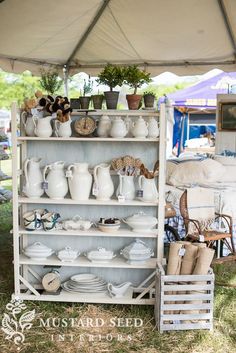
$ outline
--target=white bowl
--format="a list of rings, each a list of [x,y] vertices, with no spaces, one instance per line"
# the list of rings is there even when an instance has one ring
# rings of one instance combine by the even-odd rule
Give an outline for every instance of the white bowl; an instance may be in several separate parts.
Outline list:
[[[103,231],[101,232],[111,233],[116,232],[120,227],[120,223],[118,224],[107,224],[99,223],[98,226],[99,230]]]

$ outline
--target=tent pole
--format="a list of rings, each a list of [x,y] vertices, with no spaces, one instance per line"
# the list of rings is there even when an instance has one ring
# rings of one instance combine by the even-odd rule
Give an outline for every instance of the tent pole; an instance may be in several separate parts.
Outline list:
[[[68,72],[66,64],[63,69],[63,73],[64,89],[64,94],[67,98],[69,93],[68,88]]]

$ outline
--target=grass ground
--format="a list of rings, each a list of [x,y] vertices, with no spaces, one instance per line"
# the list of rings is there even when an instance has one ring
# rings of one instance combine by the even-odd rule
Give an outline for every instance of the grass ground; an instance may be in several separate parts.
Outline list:
[[[156,331],[153,316],[153,308],[145,306],[120,306],[75,304],[71,303],[27,302],[27,309],[36,311],[37,315],[33,326],[26,334],[25,342],[19,349],[11,342],[6,340],[4,334],[0,332],[0,353],[11,353],[15,352],[30,353],[101,353],[105,352],[118,353],[167,353],[171,352],[180,353],[236,353],[236,288],[216,286],[215,296],[214,325],[214,332],[198,331],[175,332],[161,334]],[[12,237],[9,232],[12,225],[10,204],[0,205],[0,319],[5,311],[5,306],[9,302],[13,287],[12,252]],[[107,323],[112,318],[139,318],[143,320],[143,325],[139,328],[104,327],[100,328],[88,328],[84,327],[76,328],[48,328],[38,327],[40,318],[46,319],[51,317],[64,318],[90,318],[94,319],[101,318]],[[217,281],[236,286],[236,262],[235,264],[219,265],[214,269]],[[89,334],[93,335],[94,341],[89,341]],[[59,335],[64,335],[65,341],[61,341]]]

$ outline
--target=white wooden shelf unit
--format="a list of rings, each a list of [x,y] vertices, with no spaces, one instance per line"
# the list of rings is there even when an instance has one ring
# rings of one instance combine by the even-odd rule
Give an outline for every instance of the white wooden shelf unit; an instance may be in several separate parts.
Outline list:
[[[14,282],[15,288],[13,297],[18,297],[24,300],[30,300],[129,304],[146,304],[155,305],[155,278],[157,262],[161,260],[163,255],[164,212],[165,152],[165,104],[161,106],[160,114],[154,111],[145,110],[139,111],[95,111],[88,114],[96,119],[103,114],[109,115],[111,119],[115,116],[130,116],[133,120],[142,115],[146,119],[152,115],[159,119],[160,127],[160,137],[155,139],[117,138],[80,137],[60,138],[55,137],[43,138],[24,136],[23,130],[17,138],[18,114],[17,106],[13,103],[12,110],[13,180],[13,226],[14,248]],[[144,202],[137,200],[122,203],[114,198],[109,201],[101,202],[92,197],[86,201],[77,202],[68,197],[62,200],[54,200],[45,196],[35,199],[26,198],[21,192],[23,183],[23,163],[26,158],[35,157],[42,157],[42,166],[62,159],[67,165],[76,162],[88,162],[91,168],[102,162],[110,162],[112,158],[126,155],[126,153],[140,159],[151,169],[158,158],[160,169],[159,168],[158,187],[159,197],[158,202]],[[94,227],[87,231],[78,231],[52,230],[48,232],[41,230],[30,232],[25,230],[23,226],[23,213],[36,208],[46,208],[60,213],[63,219],[70,218],[77,214],[96,222],[100,217],[115,217],[123,218],[136,212],[143,211],[148,214],[158,217],[158,228],[148,233],[134,233],[130,229],[122,227],[116,232],[111,234],[102,232]],[[123,298],[112,298],[107,294],[96,295],[77,293],[69,293],[63,290],[57,295],[46,295],[42,290],[41,280],[43,275],[54,268],[59,269],[63,281],[67,280],[71,275],[81,273],[93,273],[108,281],[120,283],[130,280],[134,285],[133,290],[128,290]],[[65,263],[60,261],[55,254],[43,261],[35,261],[23,255],[22,249],[36,241],[40,241],[56,251],[66,246],[76,247],[81,254],[73,263]],[[155,255],[144,264],[130,264],[119,254],[120,250],[132,242],[135,238],[139,238],[155,249]],[[113,250],[118,256],[108,263],[92,263],[82,254],[96,247],[102,246]],[[72,120],[78,119],[84,112],[72,112]],[[115,175],[111,174],[116,187],[118,179]]]

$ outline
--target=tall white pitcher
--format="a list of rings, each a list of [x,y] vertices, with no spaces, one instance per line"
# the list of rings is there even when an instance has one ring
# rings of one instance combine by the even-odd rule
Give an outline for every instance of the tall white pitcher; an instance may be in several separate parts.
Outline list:
[[[36,158],[32,157],[34,158],[26,159],[24,163],[24,167],[25,183],[23,187],[23,191],[26,196],[30,198],[37,198],[41,196],[45,192],[42,188],[43,177],[40,168],[40,163],[41,159],[40,158]]]
[[[97,199],[97,200],[106,201],[110,199],[114,192],[114,187],[113,182],[110,175],[110,165],[105,163],[104,163],[97,165],[94,169],[94,176],[93,195],[95,195]]]
[[[35,131],[35,126],[34,124],[32,115],[28,114],[26,113],[28,112],[22,112],[21,115],[21,120],[24,127],[25,132],[26,136],[35,136],[34,129]]]
[[[67,172],[68,181],[71,198],[74,200],[87,200],[89,199],[92,183],[92,175],[89,173],[88,168],[88,163],[74,163],[68,167]]]
[[[54,163],[50,165],[45,166],[43,173],[45,186],[45,191],[49,198],[56,199],[63,199],[67,193],[68,191],[68,185],[64,170],[64,162],[60,161]],[[49,171],[47,176],[46,178],[46,174],[49,169]]]

